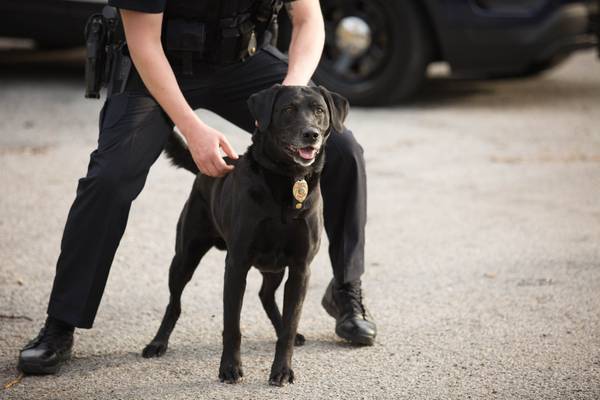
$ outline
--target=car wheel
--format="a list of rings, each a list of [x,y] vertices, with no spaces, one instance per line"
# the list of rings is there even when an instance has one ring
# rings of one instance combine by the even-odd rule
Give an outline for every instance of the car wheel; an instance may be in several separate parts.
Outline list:
[[[325,0],[320,2],[325,21],[326,41],[320,65],[315,76],[317,82],[345,96],[355,105],[378,105],[405,100],[415,93],[424,79],[427,66],[432,56],[432,45],[422,15],[412,1],[402,0]]]

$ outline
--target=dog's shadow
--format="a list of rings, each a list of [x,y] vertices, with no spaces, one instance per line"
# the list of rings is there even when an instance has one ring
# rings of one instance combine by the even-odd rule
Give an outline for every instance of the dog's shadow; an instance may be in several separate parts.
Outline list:
[[[160,393],[164,397],[184,391],[191,393],[211,393],[216,396],[226,393],[236,396],[249,390],[283,390],[268,385],[267,378],[271,365],[276,338],[262,337],[243,337],[242,356],[246,371],[244,381],[238,385],[230,385],[219,382],[217,375],[222,347],[221,343],[213,337],[208,342],[199,337],[193,341],[183,342],[174,341],[163,357],[146,359],[141,356],[143,345],[129,351],[120,351],[92,354],[79,354],[75,352],[72,360],[66,363],[57,375],[46,377],[26,376],[12,389],[15,393],[32,389],[39,390],[54,390],[57,384],[69,388],[87,377],[96,376],[101,385],[90,381],[91,387],[98,398],[105,398],[116,396],[120,398],[138,398],[141,393]],[[340,351],[352,351],[360,348],[343,341],[330,332],[310,332],[304,345],[295,347],[296,356],[303,353],[316,354],[331,354]],[[7,365],[0,369],[0,375],[5,383],[19,376],[18,370],[13,366]]]
[[[83,355],[74,354],[73,359],[63,368],[62,373],[72,373],[83,372],[88,373],[114,367],[121,368],[144,363],[151,368],[163,363],[167,367],[172,364],[202,361],[212,365],[213,369],[217,369],[223,345],[219,342],[206,342],[199,338],[195,341],[185,343],[177,342],[171,343],[166,353],[160,357],[145,358],[141,356],[143,347],[138,345],[139,349],[123,352],[112,352],[99,354]],[[334,335],[322,332],[306,338],[305,344],[295,347],[295,352],[312,352],[316,353],[327,352],[343,349],[348,350],[361,348],[339,338]],[[273,358],[276,338],[269,339],[265,337],[255,338],[243,337],[242,342],[243,357],[252,359]]]

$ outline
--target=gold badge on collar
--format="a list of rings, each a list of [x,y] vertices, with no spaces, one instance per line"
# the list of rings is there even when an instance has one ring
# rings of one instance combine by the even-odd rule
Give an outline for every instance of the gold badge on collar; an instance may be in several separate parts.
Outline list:
[[[302,179],[296,181],[293,186],[292,191],[294,198],[299,202],[296,204],[296,208],[299,209],[302,207],[302,203],[304,202],[307,197],[308,193],[308,185],[306,181],[307,180]]]

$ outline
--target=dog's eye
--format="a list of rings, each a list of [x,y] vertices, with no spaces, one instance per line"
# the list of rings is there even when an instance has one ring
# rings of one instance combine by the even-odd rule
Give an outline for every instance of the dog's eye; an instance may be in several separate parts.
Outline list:
[[[283,107],[283,112],[288,113],[293,113],[295,110],[296,109],[292,106],[288,106],[284,108]]]
[[[320,115],[324,113],[324,109],[320,107],[316,107],[315,110],[315,114]]]

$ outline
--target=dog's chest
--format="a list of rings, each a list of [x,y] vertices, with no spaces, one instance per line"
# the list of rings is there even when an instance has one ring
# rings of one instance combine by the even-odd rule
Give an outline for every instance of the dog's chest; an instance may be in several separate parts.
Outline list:
[[[319,237],[313,232],[316,227],[311,227],[310,221],[302,219],[292,220],[284,223],[279,218],[265,218],[257,227],[252,245],[252,265],[262,271],[278,271],[287,266],[299,263],[307,263],[314,255],[315,249],[318,245]]]

